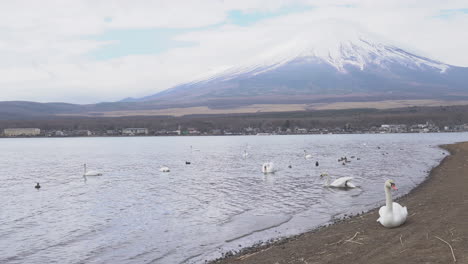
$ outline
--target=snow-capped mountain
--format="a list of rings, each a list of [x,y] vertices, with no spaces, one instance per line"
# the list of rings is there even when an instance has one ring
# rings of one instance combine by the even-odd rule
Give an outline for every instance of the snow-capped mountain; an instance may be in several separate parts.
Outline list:
[[[203,104],[222,107],[227,104],[231,106],[235,105],[261,103],[304,103],[329,101],[349,101],[395,99],[421,99],[430,98],[447,99],[468,96],[468,68],[457,67],[411,53],[374,35],[349,27],[324,26],[297,36],[283,43],[275,45],[242,64],[216,73],[200,77],[191,82],[183,84],[153,95],[138,99],[135,101],[149,101],[156,100],[163,103],[178,103],[186,105]]]

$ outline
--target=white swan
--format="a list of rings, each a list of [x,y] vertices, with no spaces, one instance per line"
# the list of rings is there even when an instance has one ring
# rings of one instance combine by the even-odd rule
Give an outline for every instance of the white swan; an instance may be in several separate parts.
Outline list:
[[[307,154],[307,152],[308,151],[304,150],[304,155],[305,159],[311,159],[312,157],[312,155],[311,154]]]
[[[159,170],[162,172],[170,172],[170,171],[169,167],[165,166],[162,166]]]
[[[381,207],[379,210],[379,214],[380,216],[377,220],[377,222],[380,222],[384,227],[388,228],[392,228],[397,227],[405,223],[408,213],[406,207],[402,207],[399,203],[393,202],[391,192],[391,188],[397,190],[397,189],[393,180],[386,180],[384,187],[386,195],[386,205]]]
[[[244,159],[248,157],[249,156],[249,152],[248,154],[247,150],[244,150],[244,153],[242,155]]]
[[[274,173],[275,171],[273,162],[267,162],[262,165],[262,172],[265,173]]]
[[[200,150],[192,147],[192,145],[189,147],[191,148],[191,152],[194,151],[200,151]]]
[[[84,172],[83,176],[102,176],[103,174],[97,171],[92,171],[94,170],[88,171],[87,172],[87,167],[85,163],[84,165]]]
[[[327,174],[329,173],[322,173],[320,176],[321,178],[326,177],[326,186],[340,188],[354,188],[356,187],[353,183],[349,182],[354,178],[352,177],[342,177],[337,179],[330,183],[331,180],[329,175]]]

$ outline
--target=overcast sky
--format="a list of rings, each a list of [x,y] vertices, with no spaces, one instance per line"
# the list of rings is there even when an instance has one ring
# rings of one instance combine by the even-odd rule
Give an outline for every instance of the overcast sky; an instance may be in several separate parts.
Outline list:
[[[338,20],[357,24],[411,51],[449,64],[468,67],[468,1],[402,0],[354,0],[346,1],[324,0],[300,0],[294,1],[272,0],[144,0],[140,1],[120,0],[17,0],[0,2],[0,101],[13,100],[24,100],[44,102],[58,101],[76,103],[89,103],[120,100],[126,97],[139,97],[152,94],[207,73],[239,64],[248,59],[266,47],[283,41],[294,33],[305,32],[319,21]]]

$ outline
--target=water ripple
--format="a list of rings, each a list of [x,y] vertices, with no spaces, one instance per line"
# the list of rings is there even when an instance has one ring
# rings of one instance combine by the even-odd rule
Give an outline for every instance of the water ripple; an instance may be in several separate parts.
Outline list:
[[[271,136],[267,137],[171,137],[103,138],[23,139],[3,139],[0,155],[3,165],[0,169],[2,207],[0,213],[0,263],[201,263],[206,259],[218,257],[225,251],[251,245],[259,241],[300,233],[344,215],[368,209],[384,202],[382,184],[385,179],[393,178],[399,186],[397,196],[405,194],[428,175],[428,171],[444,157],[437,145],[466,140],[467,133],[444,134]],[[327,171],[333,178],[353,176],[357,189],[341,190],[324,187],[324,182],[318,175]],[[261,164],[271,160],[279,170],[274,174],[261,174]],[[103,171],[103,176],[82,178],[84,162],[90,169]],[[345,155],[351,162],[343,165],[336,160]],[[164,174],[158,170],[163,164],[172,170]],[[304,149],[314,157],[309,160],[304,159]],[[32,187],[39,181],[43,187],[38,191]],[[248,158],[241,157],[245,149],[249,152]]]

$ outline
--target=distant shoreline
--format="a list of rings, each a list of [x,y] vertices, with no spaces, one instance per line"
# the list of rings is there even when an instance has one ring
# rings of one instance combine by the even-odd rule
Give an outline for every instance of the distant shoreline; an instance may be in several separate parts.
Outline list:
[[[320,228],[267,245],[245,249],[240,253],[233,255],[228,253],[226,258],[211,262],[224,264],[231,263],[373,263],[398,263],[454,263],[454,256],[458,263],[468,263],[468,195],[466,191],[468,184],[468,142],[440,146],[452,154],[443,159],[439,165],[432,169],[427,179],[415,188],[408,194],[398,199],[398,203],[408,207],[409,216],[405,225],[392,229],[386,229],[376,222],[378,215],[378,208],[359,216],[355,216],[329,226]],[[450,244],[454,252],[453,256],[448,245],[443,240]]]
[[[0,140],[2,138],[12,139],[17,138],[124,138],[147,137],[192,137],[215,136],[288,136],[295,135],[299,136],[316,135],[365,135],[388,134],[430,134],[461,133],[465,133],[468,131],[441,131],[437,132],[409,132],[387,133],[303,133],[293,134],[295,133],[287,134],[278,134],[272,133],[264,134],[266,133],[256,134],[211,134],[189,135],[135,135],[131,136],[123,135],[102,135],[80,136],[0,136]]]
[[[46,136],[121,136],[123,130],[136,128],[141,129],[147,129],[148,135],[162,136],[183,134],[196,135],[250,135],[260,133],[293,134],[324,134],[331,133],[335,134],[388,133],[450,132],[461,132],[468,131],[468,105],[463,106],[410,107],[382,110],[366,108],[339,110],[321,110],[294,112],[259,112],[252,114],[246,114],[190,115],[178,117],[162,116],[91,117],[40,116],[34,117],[0,118],[0,134],[12,136],[23,134],[21,133],[4,133],[5,129],[39,128],[41,133],[24,133],[24,135],[31,136],[37,135]],[[138,131],[132,134],[138,135]]]

